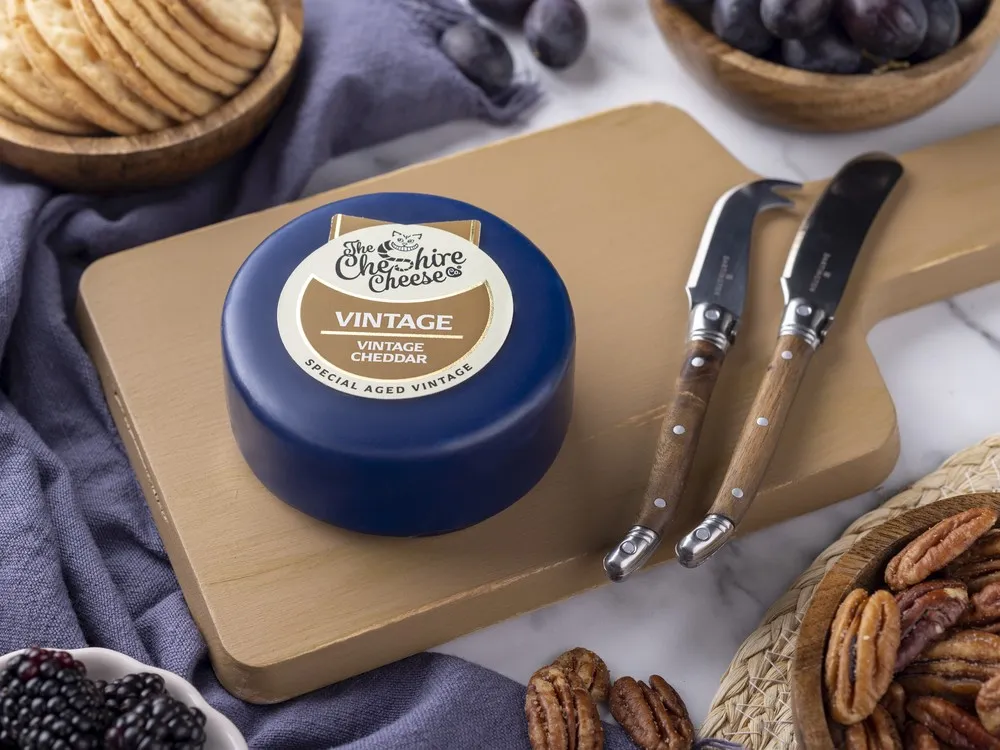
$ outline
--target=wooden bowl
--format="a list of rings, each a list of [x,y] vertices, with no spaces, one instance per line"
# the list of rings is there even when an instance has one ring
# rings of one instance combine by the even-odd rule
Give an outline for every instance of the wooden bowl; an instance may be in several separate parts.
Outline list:
[[[213,166],[231,156],[248,144],[261,132],[281,103],[291,82],[302,44],[303,22],[302,0],[268,0],[278,22],[278,37],[268,60],[249,84],[215,111],[172,128],[133,136],[78,137],[44,132],[0,119],[0,162],[19,168],[55,186],[69,190],[89,192],[123,189],[140,189],[179,183]]]
[[[994,0],[976,28],[954,48],[938,58],[904,69],[876,75],[829,75],[806,72],[756,58],[728,45],[698,23],[687,11],[668,0],[649,0],[653,15],[663,35],[684,66],[705,85],[733,102],[750,117],[774,125],[815,132],[843,132],[877,128],[912,118],[945,100],[962,87],[984,64],[1000,37],[1000,0]]]
[[[870,590],[886,587],[881,574],[889,560],[914,538],[945,518],[973,507],[988,507],[1000,510],[1000,493],[977,493],[945,499],[900,515],[878,526],[856,542],[826,573],[815,590],[801,623],[791,667],[790,682],[792,706],[796,734],[800,750],[836,750],[829,730],[822,685],[822,672],[829,629],[836,611],[844,597],[854,588],[861,587]]]

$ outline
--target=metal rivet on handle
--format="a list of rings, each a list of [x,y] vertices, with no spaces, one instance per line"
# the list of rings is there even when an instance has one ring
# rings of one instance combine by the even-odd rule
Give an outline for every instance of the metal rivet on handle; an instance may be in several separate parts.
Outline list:
[[[733,489],[731,494],[736,498],[738,499],[743,497],[744,493],[742,489],[737,487]]]
[[[702,528],[698,528],[695,532],[694,537],[700,541],[707,541],[711,536],[710,532],[706,529]]]
[[[756,421],[756,423],[760,426],[766,426],[770,423],[766,417],[758,417]]]
[[[656,498],[653,503],[657,508],[665,508],[667,502],[662,498]]]
[[[790,350],[786,350],[781,353],[781,357],[786,360],[790,360],[793,358],[793,354]]]
[[[621,544],[621,549],[624,554],[630,555],[635,553],[636,549],[635,544],[630,541],[626,541]]]
[[[705,312],[705,316],[708,320],[715,321],[719,320],[720,316],[719,310],[715,308],[710,308]]]
[[[675,435],[681,435],[685,433],[685,427],[682,425],[676,425],[672,428]]]
[[[692,358],[691,363],[692,367],[698,368],[702,367],[705,363],[704,358],[696,356],[697,357]]]

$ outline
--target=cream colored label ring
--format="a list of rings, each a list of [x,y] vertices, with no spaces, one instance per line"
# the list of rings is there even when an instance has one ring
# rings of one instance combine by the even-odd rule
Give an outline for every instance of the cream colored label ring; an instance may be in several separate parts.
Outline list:
[[[482,370],[504,345],[513,319],[513,297],[508,281],[497,264],[473,242],[448,231],[423,225],[379,224],[343,234],[309,254],[287,278],[277,304],[277,325],[284,347],[299,367],[320,383],[344,393],[372,399],[405,399],[429,396],[465,382]]]

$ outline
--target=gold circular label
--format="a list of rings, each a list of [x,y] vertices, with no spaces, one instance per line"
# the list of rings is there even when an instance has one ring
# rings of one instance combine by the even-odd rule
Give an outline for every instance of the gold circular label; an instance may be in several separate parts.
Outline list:
[[[365,398],[402,399],[431,395],[466,381],[487,365],[501,348],[509,332],[513,314],[513,297],[507,280],[495,262],[474,243],[454,233],[427,225],[376,224],[351,231],[335,238],[306,257],[289,276],[279,298],[277,313],[279,333],[289,354],[305,372],[328,387]]]

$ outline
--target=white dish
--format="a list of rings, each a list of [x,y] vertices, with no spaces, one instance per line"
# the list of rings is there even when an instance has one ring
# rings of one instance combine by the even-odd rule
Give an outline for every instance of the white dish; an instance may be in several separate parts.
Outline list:
[[[121,653],[102,648],[67,649],[76,659],[84,664],[90,679],[111,681],[132,673],[151,672],[163,677],[167,690],[172,696],[188,705],[199,709],[205,714],[207,741],[203,750],[248,750],[247,743],[239,731],[230,720],[209,705],[194,686],[176,674],[141,663]],[[15,656],[25,650],[20,650],[0,656],[0,670]]]

